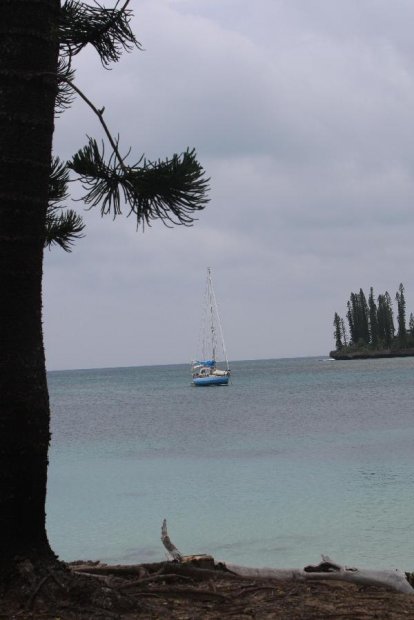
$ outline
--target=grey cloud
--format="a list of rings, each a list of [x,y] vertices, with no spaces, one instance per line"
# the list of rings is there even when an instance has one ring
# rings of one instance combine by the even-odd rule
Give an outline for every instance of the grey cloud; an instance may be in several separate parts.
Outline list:
[[[146,51],[124,57],[111,72],[102,71],[95,55],[88,52],[79,63],[79,84],[99,106],[106,106],[105,119],[126,149],[133,144],[135,153],[158,159],[193,145],[212,180],[211,202],[192,229],[165,230],[158,224],[143,234],[135,231],[134,221],[102,221],[97,213],[87,213],[88,235],[68,257],[56,251],[47,253],[45,283],[45,330],[49,366],[54,368],[180,362],[191,359],[198,330],[197,318],[206,265],[213,266],[230,357],[249,358],[326,354],[332,346],[332,313],[342,313],[350,291],[374,286],[377,291],[394,293],[400,281],[405,282],[408,311],[414,310],[414,288],[411,284],[413,208],[413,153],[414,53],[410,26],[414,17],[414,5],[404,0],[368,2],[352,0],[259,0],[255,3],[238,0],[176,1],[147,0],[136,4],[135,30]],[[102,136],[98,122],[79,100],[57,123],[56,151],[68,156],[83,144],[85,134]],[[310,326],[299,334],[296,327],[305,317]]]

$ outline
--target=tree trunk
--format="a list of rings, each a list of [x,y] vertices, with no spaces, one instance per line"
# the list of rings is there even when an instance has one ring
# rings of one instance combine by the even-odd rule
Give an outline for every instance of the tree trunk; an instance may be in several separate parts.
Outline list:
[[[52,143],[58,49],[57,26],[60,7],[60,0],[0,0],[1,29],[0,36],[0,311],[0,559],[4,562],[17,555],[28,557],[52,556],[45,530],[45,508],[50,419],[41,318],[41,296],[43,247]]]

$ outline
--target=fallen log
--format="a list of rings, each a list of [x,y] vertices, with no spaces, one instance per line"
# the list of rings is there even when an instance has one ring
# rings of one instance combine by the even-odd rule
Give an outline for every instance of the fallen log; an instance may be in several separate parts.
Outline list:
[[[398,592],[414,594],[414,589],[410,584],[405,573],[399,569],[378,571],[374,570],[343,566],[332,562],[326,556],[322,556],[323,560],[320,564],[309,570],[309,567],[295,569],[253,568],[226,563],[226,568],[235,574],[244,577],[256,579],[296,580],[305,581],[338,580],[366,586],[384,586]]]
[[[214,567],[228,571],[238,576],[256,580],[261,579],[288,580],[312,581],[331,580],[344,581],[360,585],[381,586],[389,588],[402,593],[414,594],[414,589],[409,581],[409,575],[399,569],[378,571],[345,566],[332,562],[330,558],[322,555],[322,562],[315,566],[306,566],[302,568],[287,569],[267,568],[253,568],[224,562],[214,563]],[[203,556],[185,556],[179,552],[168,536],[166,518],[162,525],[162,534],[161,539],[168,552],[172,555],[171,548],[174,553],[173,558],[180,563],[190,562],[194,564],[194,558],[198,558]],[[204,556],[210,558],[212,556]]]

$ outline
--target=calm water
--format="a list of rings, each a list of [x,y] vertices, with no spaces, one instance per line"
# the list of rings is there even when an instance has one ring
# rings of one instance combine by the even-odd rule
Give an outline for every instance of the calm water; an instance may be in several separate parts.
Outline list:
[[[293,567],[319,562],[321,552],[340,562],[380,568],[393,566],[414,571],[414,358],[386,360],[342,362],[306,358],[300,359],[233,362],[233,380],[229,387],[197,388],[190,386],[189,368],[185,365],[49,372],[52,413],[52,441],[47,509],[49,538],[55,551],[65,560],[86,559],[130,563],[161,560],[165,557],[160,538],[162,519],[167,518],[170,536],[182,553],[211,553],[215,558],[253,566]]]

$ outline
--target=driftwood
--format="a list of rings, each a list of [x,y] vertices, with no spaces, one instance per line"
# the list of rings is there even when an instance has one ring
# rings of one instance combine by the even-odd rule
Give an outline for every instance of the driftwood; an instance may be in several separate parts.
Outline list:
[[[183,555],[172,542],[168,534],[166,520],[164,519],[161,531],[161,539],[172,561],[150,564],[110,566],[98,563],[73,563],[70,568],[75,572],[95,576],[105,579],[107,575],[123,577],[135,577],[134,581],[118,586],[126,589],[157,581],[169,581],[175,575],[195,581],[238,578],[243,578],[253,580],[304,581],[323,581],[332,580],[349,582],[357,585],[386,587],[401,593],[414,594],[414,589],[412,585],[412,575],[399,570],[385,570],[381,571],[344,566],[332,561],[328,556],[322,556],[322,562],[315,566],[311,565],[303,568],[284,569],[272,568],[254,568],[223,562],[216,562],[211,555]]]
[[[237,575],[227,570],[220,564],[216,564],[214,568],[208,569],[201,567],[197,558],[204,556],[183,556],[186,558],[191,558],[193,560],[181,563],[172,561],[157,563],[133,565],[118,565],[96,564],[92,565],[88,563],[83,564],[75,563],[69,564],[69,568],[76,573],[91,576],[96,576],[109,575],[123,578],[132,577],[138,577],[137,581],[142,580],[151,581],[154,576],[156,581],[161,576],[167,576],[168,580],[173,573],[176,577],[190,578],[194,581],[199,581],[219,579],[223,575],[228,579],[237,579]]]
[[[171,541],[168,535],[167,528],[167,523],[165,518],[162,523],[161,534],[161,539],[163,544],[167,551],[174,560],[180,562],[184,559],[182,555]]]
[[[405,573],[400,570],[385,570],[381,571],[343,566],[332,562],[327,556],[322,556],[322,561],[319,565],[310,567],[308,566],[301,569],[289,569],[255,568],[226,564],[226,568],[231,571],[240,576],[256,579],[296,580],[305,581],[336,580],[345,581],[359,585],[384,586],[403,593],[414,594],[414,589],[410,584]]]
[[[212,561],[216,568],[228,571],[238,576],[253,579],[295,580],[306,581],[337,580],[349,582],[359,585],[383,586],[403,593],[414,594],[414,590],[409,581],[409,575],[399,569],[380,571],[343,566],[333,562],[328,556],[322,556],[322,562],[315,566],[307,566],[302,569],[253,568],[221,562],[217,564]],[[166,519],[162,525],[162,534],[161,539],[165,547],[175,561],[181,563],[186,562],[195,563],[198,558],[208,557],[212,559],[211,556],[185,556],[180,553],[168,536]]]

